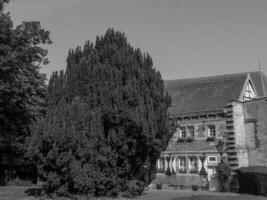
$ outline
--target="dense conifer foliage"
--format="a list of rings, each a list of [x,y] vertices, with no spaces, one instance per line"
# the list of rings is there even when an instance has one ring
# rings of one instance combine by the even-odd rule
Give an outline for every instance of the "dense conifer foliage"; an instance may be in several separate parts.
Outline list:
[[[46,118],[39,122],[36,126],[31,146],[31,150],[38,160],[39,172],[46,181],[46,188],[48,192],[56,192],[60,194],[72,193],[114,196],[123,193],[140,194],[152,179],[155,173],[156,161],[161,151],[165,149],[172,131],[168,128],[169,124],[167,111],[170,101],[169,96],[164,93],[164,84],[160,74],[153,66],[152,59],[148,54],[144,54],[138,49],[131,47],[123,33],[108,29],[104,36],[97,37],[95,44],[88,41],[84,46],[69,51],[66,71],[54,72],[50,80],[48,88],[48,109]]]
[[[9,13],[4,12],[5,4],[10,0],[0,0],[0,163],[3,154],[7,155],[8,154],[19,156],[23,154],[24,150],[24,144],[26,136],[29,135],[29,127],[36,119],[45,114],[45,98],[46,94],[45,77],[43,74],[39,73],[40,65],[47,63],[47,51],[43,48],[45,44],[51,43],[49,36],[49,32],[41,28],[40,23],[35,21],[29,22],[23,22],[19,26],[14,27]]]

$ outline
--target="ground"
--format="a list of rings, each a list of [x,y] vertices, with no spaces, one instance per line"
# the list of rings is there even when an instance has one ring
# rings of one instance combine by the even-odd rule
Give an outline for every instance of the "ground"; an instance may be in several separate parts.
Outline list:
[[[194,192],[189,190],[151,190],[149,191],[145,191],[143,195],[136,198],[130,199],[128,200],[267,200],[267,197],[258,196],[252,195],[246,195],[248,194],[243,195],[232,193],[218,193],[202,191],[198,191]],[[0,187],[0,200],[38,200],[41,198],[32,197],[34,196],[28,196],[25,192],[30,188],[26,187]],[[94,200],[102,200],[102,198],[97,198]],[[65,200],[61,198],[60,198],[60,200]],[[45,200],[49,200],[50,199],[45,199]],[[122,200],[126,200],[124,199],[119,199]],[[109,198],[106,200],[110,200]]]

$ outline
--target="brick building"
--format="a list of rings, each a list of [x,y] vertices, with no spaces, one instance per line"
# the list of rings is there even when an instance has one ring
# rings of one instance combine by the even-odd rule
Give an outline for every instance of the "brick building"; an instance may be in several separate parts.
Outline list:
[[[157,164],[158,173],[153,183],[160,183],[169,185],[184,186],[190,186],[193,184],[199,184],[199,176],[202,166],[201,157],[205,159],[203,165],[209,179],[215,171],[215,166],[223,159],[228,162],[232,169],[236,169],[243,166],[262,165],[267,165],[267,104],[266,100],[267,78],[263,73],[259,72],[232,74],[200,78],[174,80],[166,81],[165,86],[166,90],[172,98],[172,104],[169,110],[170,118],[176,121],[178,125],[177,130],[172,137],[166,150],[162,152]],[[169,168],[171,175],[166,175],[166,170]]]

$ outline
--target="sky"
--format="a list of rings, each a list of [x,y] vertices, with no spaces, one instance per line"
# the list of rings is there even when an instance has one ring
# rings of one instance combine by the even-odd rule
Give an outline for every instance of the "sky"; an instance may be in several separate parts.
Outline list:
[[[267,75],[267,0],[12,0],[6,8],[10,13],[15,26],[24,21],[40,21],[43,28],[49,30],[54,44],[47,46],[50,63],[42,68],[41,72],[46,73],[48,78],[54,70],[65,69],[68,50],[79,45],[83,46],[86,40],[95,41],[96,35],[103,35],[108,28],[123,31],[131,45],[140,48],[143,52],[147,52],[152,56],[154,67],[160,71],[164,80],[208,76],[253,71],[259,70],[259,64],[262,71]]]

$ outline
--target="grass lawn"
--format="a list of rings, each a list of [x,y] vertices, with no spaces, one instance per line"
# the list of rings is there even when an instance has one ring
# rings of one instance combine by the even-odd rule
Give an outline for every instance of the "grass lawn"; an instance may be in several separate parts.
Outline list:
[[[33,199],[33,197],[29,197],[25,192],[30,187],[26,187],[6,186],[1,186],[0,189],[0,200],[31,200]]]
[[[267,198],[255,196],[249,195],[242,195],[233,197],[227,196],[214,196],[204,195],[200,195],[202,196],[197,196],[183,197],[177,198],[172,200],[262,200],[267,199]]]
[[[242,195],[231,193],[216,193],[203,191],[199,191],[195,192],[188,190],[151,190],[149,191],[145,191],[143,195],[136,198],[128,199],[124,198],[120,198],[120,200],[267,200],[267,198],[266,197],[250,195]],[[40,200],[40,198],[37,198],[33,196],[28,196],[25,192],[30,188],[28,187],[0,187],[0,200]],[[110,198],[94,198],[94,200],[113,200]],[[60,198],[60,200],[69,200],[64,198]],[[45,199],[48,200],[50,199]]]

